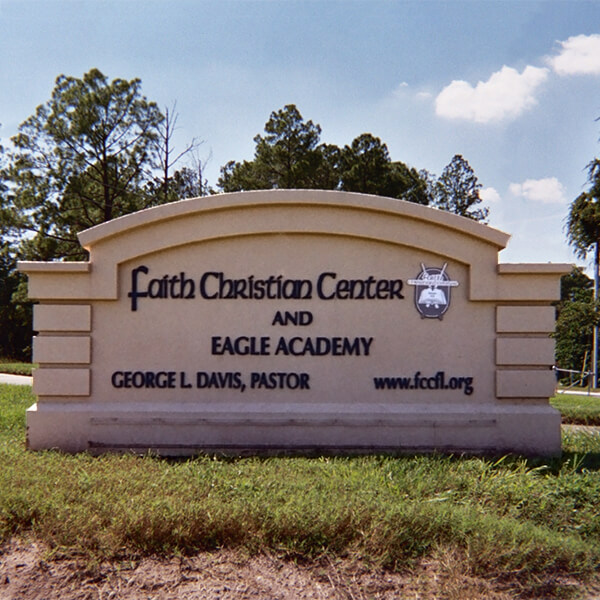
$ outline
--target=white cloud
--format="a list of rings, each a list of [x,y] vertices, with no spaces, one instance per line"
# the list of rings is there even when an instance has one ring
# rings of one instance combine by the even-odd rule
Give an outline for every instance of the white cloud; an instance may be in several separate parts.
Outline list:
[[[451,119],[459,119],[482,123],[496,122],[506,119],[514,119],[537,103],[534,94],[537,89],[548,77],[549,69],[527,66],[521,73],[510,67],[504,66],[497,72],[493,73],[486,82],[479,81],[475,87],[465,81],[454,80],[440,92],[436,99],[436,114],[441,117]]]
[[[495,188],[490,187],[480,189],[479,195],[483,202],[490,204],[500,203],[501,197]]]
[[[409,85],[405,80],[397,85],[393,92],[393,95],[398,97],[399,96],[404,96],[407,90],[408,87],[409,89]]]
[[[567,200],[565,187],[560,183],[556,177],[550,177],[536,180],[529,179],[522,183],[511,183],[509,187],[510,192],[516,196],[520,196],[532,201],[548,204],[564,204]]]
[[[587,74],[600,74],[600,34],[594,34],[589,36],[583,35],[573,36],[564,41],[559,42],[561,49],[560,53],[556,56],[548,59],[548,62],[555,72],[560,75]]]

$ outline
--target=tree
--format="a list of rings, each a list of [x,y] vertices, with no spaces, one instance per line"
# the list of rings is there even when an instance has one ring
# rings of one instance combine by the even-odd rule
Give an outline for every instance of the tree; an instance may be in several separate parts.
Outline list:
[[[400,162],[392,162],[386,145],[378,138],[368,133],[362,134],[342,149],[332,144],[319,143],[321,127],[311,121],[305,121],[295,105],[287,105],[281,110],[272,112],[265,126],[265,135],[258,135],[254,138],[255,146],[254,160],[241,162],[231,161],[222,167],[218,187],[226,192],[279,188],[335,189],[381,195],[427,204],[426,182],[422,180],[417,171]]]
[[[221,174],[218,181],[217,186],[224,192],[232,192],[253,190],[266,189],[271,189],[271,183],[268,178],[264,177],[259,168],[256,166],[255,161],[244,161],[240,163],[232,160],[227,163],[220,170]]]
[[[327,179],[324,165],[326,154],[319,145],[321,128],[311,121],[305,122],[295,105],[291,104],[280,110],[272,112],[265,126],[265,135],[258,135],[254,137],[255,147],[254,160],[240,163],[231,161],[222,167],[218,187],[227,192],[245,190],[278,188],[283,189],[316,188],[317,182],[321,184]]]
[[[321,155],[321,159],[318,164],[312,175],[313,187],[315,189],[332,190],[339,189],[341,185],[340,180],[340,168],[342,157],[342,152],[337,145],[322,143],[317,148]]]
[[[5,182],[6,170],[4,164],[4,149],[0,145],[0,357],[11,358],[18,360],[31,360],[31,331],[32,309],[31,302],[27,301],[23,293],[25,285],[25,276],[16,270],[15,249],[15,240],[10,234],[10,226],[14,218],[13,214],[5,207],[8,188]]]
[[[2,244],[8,245],[11,240],[11,234],[18,222],[15,212],[9,207],[8,192],[8,175],[6,161],[6,154],[2,145],[0,145],[0,240],[2,240]]]
[[[474,208],[482,202],[479,191],[482,187],[469,163],[460,155],[455,155],[452,160],[444,169],[442,173],[433,186],[434,204],[438,208],[478,221],[484,222],[490,212],[488,208]]]
[[[12,358],[19,360],[29,360],[31,356],[31,303],[24,300],[21,296],[25,277],[17,271],[14,250],[15,239],[11,234],[11,229],[14,224],[15,216],[7,207],[7,198],[8,188],[5,181],[6,176],[5,157],[4,149],[0,145],[0,356]]]
[[[578,267],[574,267],[571,272],[561,278],[561,299],[557,306],[557,319],[554,337],[556,341],[556,363],[558,368],[576,371],[590,370],[592,362],[591,354],[594,328],[599,323],[599,314],[593,298],[593,281]]]
[[[165,109],[164,118],[158,125],[156,146],[157,150],[158,168],[160,175],[149,185],[150,195],[160,198],[161,204],[187,198],[206,195],[203,183],[202,172],[202,164],[194,153],[202,143],[194,138],[182,151],[177,153],[173,147],[173,136],[177,126],[178,114],[176,110],[176,102],[173,107]],[[192,154],[195,168],[185,167],[171,175],[172,168],[187,154]]]
[[[320,138],[321,130],[320,125],[316,125],[311,121],[305,122],[297,109],[294,105],[287,105],[281,110],[272,113],[265,126],[265,136],[258,135],[254,138],[258,167],[271,182],[272,187],[280,187],[285,189],[311,187],[315,173],[323,157],[317,149]]]
[[[391,191],[392,186],[391,173],[391,162],[387,146],[378,138],[368,133],[364,133],[354,139],[349,146],[345,146],[341,154],[341,186],[343,190],[369,194],[377,194],[383,191]]]
[[[580,258],[586,258],[592,246],[595,250],[594,267],[594,290],[593,297],[595,302],[599,301],[600,268],[600,159],[594,159],[588,166],[588,181],[590,185],[589,190],[579,195],[571,205],[567,219],[566,228],[568,242]],[[594,373],[593,387],[598,387],[598,357],[599,345],[598,326],[597,322],[593,330],[592,351],[592,369]]]
[[[364,133],[353,140],[350,146],[345,146],[341,153],[340,168],[341,189],[349,191],[379,195],[405,200],[422,204],[428,204],[428,198],[426,194],[426,182],[422,180],[418,172],[414,169],[399,161],[391,162],[387,145],[378,138],[368,133]]]
[[[177,157],[173,151],[171,140],[177,117],[168,111],[166,119],[155,104],[142,96],[140,80],[107,79],[99,70],[94,69],[79,79],[62,75],[57,78],[50,100],[38,107],[33,115],[20,125],[18,134],[12,138],[12,147],[4,164],[0,163],[0,301],[0,354],[27,354],[31,336],[31,304],[27,302],[23,276],[16,271],[16,259],[35,260],[83,260],[87,253],[78,245],[77,234],[82,230],[125,214],[179,198],[172,190],[178,187],[171,182],[170,170],[180,157],[197,146],[194,141]],[[0,147],[0,162],[4,156]]]
[[[600,159],[594,159],[588,166],[588,182],[590,186],[588,191],[581,193],[572,203],[568,214],[566,228],[568,242],[579,258],[585,259],[590,251],[600,241]]]
[[[32,303],[27,300],[25,292],[25,277],[16,270],[16,261],[10,250],[9,242],[2,242],[0,249],[0,356],[20,360],[31,360],[31,337]]]
[[[208,186],[208,182],[204,175],[204,169],[205,165],[199,158],[195,157],[194,158],[191,166],[185,166],[175,172],[169,179],[169,185],[170,193],[176,199],[184,199],[205,196],[215,192]]]
[[[8,178],[10,182],[10,191],[3,207],[13,212],[15,219],[11,230],[29,233],[20,247],[20,256],[29,259],[85,259],[85,253],[79,245],[76,235],[82,230],[125,214],[163,202],[164,198],[148,192],[147,184],[152,178],[152,172],[159,164],[158,143],[164,118],[156,104],[147,100],[141,93],[140,79],[128,80],[116,79],[111,82],[96,68],[79,79],[62,75],[57,78],[50,100],[36,109],[35,113],[19,127],[19,133],[12,138],[13,149],[9,156]]]
[[[392,172],[391,177],[395,191],[391,190],[391,197],[396,197],[411,202],[424,205],[430,204],[430,197],[428,193],[427,182],[422,176],[421,172],[412,167],[408,167],[405,163],[398,161],[391,163]]]

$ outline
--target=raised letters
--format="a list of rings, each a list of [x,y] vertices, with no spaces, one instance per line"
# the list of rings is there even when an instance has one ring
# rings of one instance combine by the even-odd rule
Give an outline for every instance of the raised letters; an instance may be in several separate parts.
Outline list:
[[[149,275],[149,268],[144,265],[141,265],[131,271],[131,291],[127,294],[131,299],[131,311],[137,311],[138,305],[138,298],[163,299],[171,298],[174,299],[191,299],[195,298],[195,285],[193,279],[186,277],[185,273],[181,272],[177,275],[172,275],[166,274],[159,278],[153,278],[146,282],[144,287],[140,289],[141,282],[139,278],[140,274]]]
[[[289,338],[281,337],[272,346],[270,337],[242,336],[238,337],[222,336],[212,336],[211,341],[211,351],[212,355],[263,356],[275,355],[290,356],[369,356],[374,338],[370,337],[308,337],[294,336]]]
[[[176,388],[176,381],[177,373],[174,371],[115,371],[111,377],[111,382],[114,388]]]
[[[311,356],[369,356],[371,345],[374,339],[373,337],[368,338],[362,337],[351,338],[345,337],[310,337],[304,338],[299,336],[290,338],[281,337],[278,342],[274,355]]]
[[[403,279],[377,279],[373,276],[369,276],[364,279],[338,279],[337,273],[329,272],[324,272],[318,278],[316,287],[318,298],[325,300],[360,300],[367,299],[372,300],[376,299],[379,300],[404,299],[402,293],[403,283]]]
[[[222,355],[226,354],[233,355],[246,355],[259,356],[270,355],[270,338],[266,337],[242,336],[234,338],[227,336],[213,336],[211,339],[211,351],[213,355]]]
[[[235,279],[229,278],[222,272],[205,272],[200,279],[199,288],[200,296],[204,299],[210,300],[223,299],[248,299],[252,300],[273,299],[312,299],[312,281],[305,279],[286,279],[281,275],[276,276],[272,275],[265,279],[256,278],[252,275],[245,278]]]
[[[285,311],[277,311],[273,320],[272,325],[280,325],[285,326],[289,325],[300,326],[309,326],[313,321],[313,316],[311,312],[307,311],[297,311],[293,312]]]
[[[241,373],[237,372],[208,372],[200,371],[196,373],[196,387],[200,389],[239,389],[243,391],[245,385],[243,382]]]
[[[250,380],[250,387],[253,389],[263,389],[272,390],[277,389],[306,390],[310,389],[309,379],[310,377],[308,373],[265,372],[252,372]]]
[[[271,275],[265,278],[258,278],[253,275],[240,278],[233,278],[220,271],[205,271],[198,280],[198,296],[204,300],[311,300],[315,290],[317,299],[325,300],[402,300],[403,279],[393,279],[377,278],[372,275],[357,279],[340,278],[336,272],[324,272],[317,276],[315,280],[286,278],[282,275]],[[131,270],[131,288],[127,295],[131,300],[131,310],[137,312],[140,298],[161,299],[192,299],[196,297],[196,282],[182,271],[177,275],[165,274],[159,277],[148,279],[141,277],[149,274],[149,268],[143,264]],[[309,325],[309,311],[297,311],[293,314],[287,311],[282,315],[278,312],[273,324]]]

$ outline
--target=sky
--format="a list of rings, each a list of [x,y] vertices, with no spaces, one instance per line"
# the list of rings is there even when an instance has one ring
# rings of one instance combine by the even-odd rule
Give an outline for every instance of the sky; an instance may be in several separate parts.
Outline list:
[[[0,0],[0,144],[7,146],[21,123],[50,98],[58,74],[80,77],[94,67],[110,78],[141,79],[143,94],[164,109],[176,105],[178,117],[175,142],[181,150],[194,138],[203,142],[197,151],[210,185],[216,184],[221,167],[231,160],[252,160],[255,135],[262,133],[270,113],[294,103],[304,118],[322,126],[321,142],[344,146],[366,131],[386,142],[391,158],[438,175],[457,153],[472,166],[482,186],[481,195],[490,210],[489,224],[513,236],[499,257],[501,262],[587,262],[576,258],[567,244],[564,227],[570,203],[587,188],[587,166],[600,152],[600,0],[409,1],[343,0]]]

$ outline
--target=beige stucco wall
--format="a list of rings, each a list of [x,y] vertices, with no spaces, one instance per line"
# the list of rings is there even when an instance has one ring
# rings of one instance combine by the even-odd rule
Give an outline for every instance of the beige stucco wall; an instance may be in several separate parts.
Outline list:
[[[498,265],[498,253],[507,243],[508,235],[448,213],[392,199],[345,193],[295,190],[239,193],[189,200],[136,213],[81,233],[80,241],[91,253],[87,263],[22,263],[19,267],[29,275],[30,296],[40,302],[34,309],[34,359],[41,364],[33,379],[38,402],[28,413],[29,443],[32,448],[60,447],[70,451],[136,448],[153,448],[173,455],[205,450],[314,448],[506,451],[553,454],[560,451],[560,418],[546,401],[553,392],[553,300],[558,299],[560,275],[571,268],[566,265]],[[311,282],[311,299],[206,299],[200,292],[199,283],[205,273],[223,273],[225,278],[242,280],[278,277]],[[422,318],[415,304],[415,280],[424,268],[441,268],[453,283],[448,309],[442,318]],[[370,299],[319,298],[316,285],[322,275],[326,297],[340,280],[383,280],[402,287],[402,297]],[[139,267],[136,282],[140,289],[154,279],[188,279],[194,298],[137,298],[136,311],[132,310],[132,278]],[[306,339],[347,340],[361,355],[284,355],[290,340],[299,349]],[[128,373],[151,373],[164,387],[119,388]],[[225,352],[227,340],[252,339],[261,351],[250,355]],[[377,389],[376,380],[406,378],[408,389]],[[276,321],[284,313],[301,314],[311,323],[294,325]],[[211,295],[216,289],[216,276],[206,277]],[[271,373],[279,383],[267,390]]]

